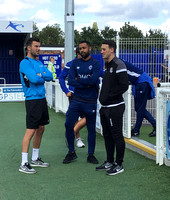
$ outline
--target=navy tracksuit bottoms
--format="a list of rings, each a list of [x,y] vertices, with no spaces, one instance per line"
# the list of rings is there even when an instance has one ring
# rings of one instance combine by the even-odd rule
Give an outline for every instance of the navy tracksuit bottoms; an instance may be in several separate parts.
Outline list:
[[[146,110],[147,100],[149,99],[151,91],[150,85],[146,82],[142,82],[144,83],[138,83],[135,87],[135,96],[134,100],[135,106],[135,111],[137,112],[137,116],[136,123],[134,129],[135,134],[137,132],[139,133],[140,128],[142,124],[142,122],[144,118],[146,119],[152,124],[153,128],[156,128],[156,121],[151,114],[151,113]]]
[[[74,152],[74,141],[75,137],[74,130],[74,126],[80,115],[81,117],[82,115],[86,117],[86,122],[88,133],[88,154],[94,154],[95,149],[96,135],[96,110],[97,104],[95,103],[87,103],[75,100],[76,99],[74,99],[70,102],[68,110],[66,114],[66,120],[65,124],[66,132],[66,136],[68,144],[69,152]]]

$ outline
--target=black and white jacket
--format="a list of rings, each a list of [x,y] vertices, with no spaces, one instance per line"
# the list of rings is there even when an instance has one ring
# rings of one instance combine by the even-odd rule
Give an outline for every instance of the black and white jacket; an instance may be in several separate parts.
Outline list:
[[[104,73],[102,86],[99,98],[99,100],[102,106],[110,107],[118,105],[124,103],[123,97],[123,93],[127,91],[129,83],[128,82],[128,78],[126,66],[123,61],[122,61],[116,57],[114,57],[109,63],[105,63],[105,71]]]

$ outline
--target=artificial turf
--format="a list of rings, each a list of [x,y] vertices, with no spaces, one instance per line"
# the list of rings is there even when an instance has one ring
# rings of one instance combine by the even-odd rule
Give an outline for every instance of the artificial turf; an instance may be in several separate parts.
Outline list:
[[[65,130],[64,125],[65,119],[65,115],[61,113],[57,113],[53,110],[49,109],[51,123],[46,128],[43,138],[40,150],[40,155],[43,160],[50,163],[50,168],[37,168],[37,173],[33,175],[23,174],[18,171],[21,160],[21,145],[25,130],[25,107],[23,102],[19,103],[0,103],[0,115],[1,115],[0,130],[0,200],[41,200],[101,200],[105,199],[110,200],[160,200],[169,200],[170,196],[170,168],[166,166],[160,166],[156,165],[155,161],[146,158],[128,149],[126,151],[123,165],[125,170],[124,172],[115,176],[107,176],[104,171],[102,172],[95,171],[96,165],[87,163],[86,159],[87,157],[87,131],[85,127],[81,132],[81,136],[84,140],[86,147],[81,149],[76,148],[78,159],[72,163],[68,164],[63,164],[62,162],[67,152],[67,148],[65,144]],[[103,138],[101,135],[97,134],[95,155],[101,164],[106,159]],[[142,129],[141,137],[148,136],[149,130]],[[32,145],[31,144],[29,153],[31,154]]]

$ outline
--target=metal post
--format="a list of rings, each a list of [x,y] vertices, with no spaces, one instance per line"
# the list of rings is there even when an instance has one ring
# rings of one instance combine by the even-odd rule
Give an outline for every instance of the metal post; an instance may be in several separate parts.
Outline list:
[[[65,64],[69,61],[71,61],[74,57],[74,0],[65,0],[65,41],[64,58],[64,64]]]
[[[119,44],[119,39],[120,39],[118,35],[116,37],[116,45],[117,47],[116,52],[116,56],[119,57],[119,47],[120,49]]]

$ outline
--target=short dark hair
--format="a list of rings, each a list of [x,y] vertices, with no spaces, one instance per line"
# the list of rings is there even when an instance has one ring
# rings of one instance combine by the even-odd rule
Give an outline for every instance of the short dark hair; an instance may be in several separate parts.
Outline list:
[[[39,42],[41,41],[37,38],[29,38],[26,43],[26,48],[29,46],[31,46],[33,41]]]
[[[117,49],[116,42],[112,40],[105,40],[101,43],[103,44],[107,44],[109,47],[110,48],[114,48],[114,52],[116,52],[116,47]]]
[[[86,43],[90,48],[91,46],[91,45],[89,41],[83,40],[84,41],[80,41],[79,44],[79,45],[83,43]]]
[[[80,54],[79,49],[79,47],[76,47],[76,55],[79,54]]]

